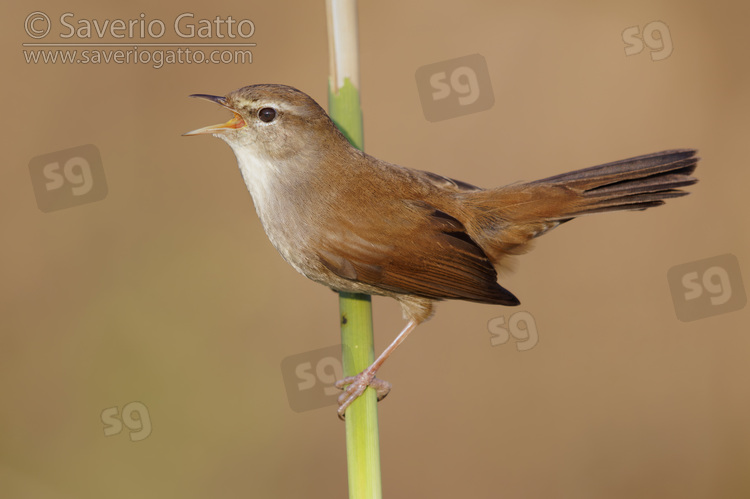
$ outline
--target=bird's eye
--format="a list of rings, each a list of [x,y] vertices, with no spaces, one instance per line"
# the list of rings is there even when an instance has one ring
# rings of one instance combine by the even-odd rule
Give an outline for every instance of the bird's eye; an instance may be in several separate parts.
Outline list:
[[[276,110],[272,108],[267,107],[262,109],[258,112],[258,116],[261,121],[268,123],[274,120],[277,114]]]

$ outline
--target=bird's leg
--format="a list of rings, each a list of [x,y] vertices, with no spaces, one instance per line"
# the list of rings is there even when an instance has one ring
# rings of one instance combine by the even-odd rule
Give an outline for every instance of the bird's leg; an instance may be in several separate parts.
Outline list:
[[[342,379],[336,382],[334,386],[345,391],[338,398],[339,407],[338,414],[340,419],[344,419],[344,413],[354,400],[364,393],[365,390],[369,385],[376,389],[379,401],[390,392],[391,384],[385,381],[375,378],[375,374],[385,361],[416,327],[420,323],[412,318],[394,340],[369,367],[355,376],[350,376]]]

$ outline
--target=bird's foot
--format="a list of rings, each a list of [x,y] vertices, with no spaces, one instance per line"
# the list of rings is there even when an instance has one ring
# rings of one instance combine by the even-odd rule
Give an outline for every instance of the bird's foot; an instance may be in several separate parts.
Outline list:
[[[336,382],[334,386],[345,391],[338,397],[339,408],[337,412],[340,419],[344,420],[344,415],[346,410],[358,397],[362,395],[368,386],[373,387],[376,391],[378,401],[382,400],[388,394],[391,389],[392,385],[388,382],[375,377],[375,370],[366,369],[357,375],[346,377]]]

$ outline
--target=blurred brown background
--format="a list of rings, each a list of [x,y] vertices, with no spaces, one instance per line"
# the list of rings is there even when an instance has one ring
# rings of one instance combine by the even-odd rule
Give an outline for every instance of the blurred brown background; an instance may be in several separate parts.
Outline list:
[[[580,219],[546,235],[502,282],[523,301],[519,310],[457,302],[439,305],[437,317],[419,329],[383,368],[380,376],[394,383],[394,391],[379,407],[385,497],[451,497],[701,498],[750,496],[749,308],[682,323],[675,314],[667,272],[674,266],[732,253],[750,281],[748,133],[750,105],[746,1],[670,1],[618,2],[360,2],[361,87],[367,152],[387,160],[489,186],[525,180],[668,148],[697,147],[702,157],[692,195],[646,213],[618,213]],[[328,60],[324,1],[311,2],[186,2],[169,7],[138,1],[109,6],[98,2],[37,2],[34,7],[6,7],[2,20],[4,142],[10,155],[1,169],[0,350],[0,496],[9,498],[182,497],[347,497],[344,431],[333,406],[299,413],[290,409],[280,367],[283,358],[339,343],[336,295],[300,276],[277,255],[261,228],[229,147],[215,138],[181,138],[182,132],[228,119],[229,113],[186,95],[227,92],[247,84],[273,82],[297,86],[325,105]],[[24,20],[36,9],[53,19],[48,42],[132,42],[111,37],[61,40],[59,15],[71,11],[69,20],[162,19],[169,33],[155,42],[224,42],[228,39],[184,40],[172,35],[171,22],[186,11],[197,19],[250,18],[256,26],[252,64],[95,64],[26,64]],[[437,122],[424,119],[414,73],[421,66],[476,53],[486,58],[496,102],[490,110]],[[44,213],[37,207],[28,164],[34,157],[87,144],[99,148],[109,190],[104,200]],[[664,60],[653,60],[649,49],[626,57],[623,30],[655,21],[666,23],[674,52]],[[528,311],[537,327],[538,345],[520,352],[515,338],[493,347],[488,322]],[[144,405],[151,432],[140,442],[130,428],[106,437],[102,411],[119,411],[133,401]],[[378,350],[404,325],[394,301],[374,299]]]

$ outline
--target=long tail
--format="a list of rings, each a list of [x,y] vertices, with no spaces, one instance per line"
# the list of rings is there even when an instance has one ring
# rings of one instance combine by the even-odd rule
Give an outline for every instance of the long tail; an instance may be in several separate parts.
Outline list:
[[[473,235],[496,266],[505,255],[526,252],[530,240],[565,222],[582,215],[602,212],[626,210],[642,210],[664,204],[664,200],[689,194],[679,188],[695,184],[698,180],[691,176],[699,161],[693,148],[664,151],[574,171],[531,182],[516,184],[496,189],[467,193],[468,202],[480,222],[472,228]]]
[[[678,189],[696,183],[697,179],[690,176],[697,166],[696,149],[679,149],[660,152],[596,166],[546,178],[525,185],[529,187],[541,185],[559,186],[573,191],[579,199],[571,199],[572,204],[560,206],[563,212],[558,215],[563,218],[593,213],[620,210],[641,210],[664,204],[665,199],[683,196],[689,193]]]

